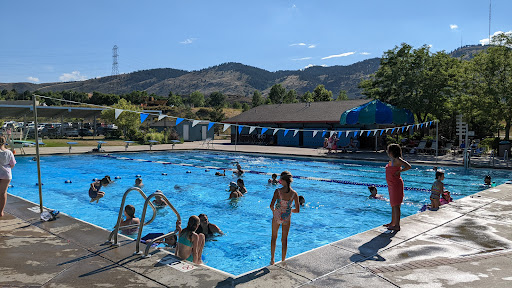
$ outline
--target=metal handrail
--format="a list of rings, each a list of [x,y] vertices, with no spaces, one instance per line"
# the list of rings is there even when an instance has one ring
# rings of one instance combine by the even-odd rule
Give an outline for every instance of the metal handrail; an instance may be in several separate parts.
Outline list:
[[[137,241],[136,242],[136,249],[135,254],[140,254],[140,242],[142,234],[143,226],[142,224],[144,220],[148,204],[152,205],[151,204],[151,199],[159,195],[169,208],[170,207],[177,216],[177,220],[181,222],[181,218],[180,215],[164,194],[159,190],[152,194],[146,199],[141,217],[141,221],[139,225]],[[177,228],[176,230],[167,234],[146,241],[146,248],[143,257],[148,257],[148,253],[151,246],[155,241],[162,239],[166,237],[174,234],[178,234],[179,230]]]
[[[112,243],[112,245],[118,245],[118,233],[121,227],[122,228],[126,228],[137,227],[141,225],[147,225],[151,223],[156,217],[157,211],[156,213],[156,208],[154,207],[152,203],[150,203],[151,206],[153,211],[153,215],[151,219],[146,223],[144,223],[144,219],[143,217],[139,224],[134,224],[122,226],[120,226],[121,221],[123,214],[124,206],[127,195],[132,191],[138,191],[145,200],[149,199],[148,198],[144,192],[138,187],[132,187],[128,189],[124,193],[120,207],[119,213],[116,224],[113,231],[111,232],[107,241]],[[146,209],[146,206],[144,206],[144,213]],[[113,243],[112,241],[112,236],[114,239]]]

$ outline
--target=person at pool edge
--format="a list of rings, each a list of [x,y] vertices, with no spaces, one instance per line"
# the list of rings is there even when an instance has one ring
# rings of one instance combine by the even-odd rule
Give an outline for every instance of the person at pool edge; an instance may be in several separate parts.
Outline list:
[[[370,194],[368,198],[373,199],[377,199],[382,200],[384,199],[383,195],[379,194],[377,194],[377,189],[374,184],[368,187],[368,188],[371,194]]]
[[[230,195],[228,199],[232,199],[236,198],[243,197],[243,194],[239,191],[238,190],[238,185],[234,182],[230,182],[230,186],[229,189]]]
[[[214,235],[215,233],[219,234],[224,235],[224,234],[218,226],[212,223],[210,223],[206,214],[201,214],[198,216],[200,220],[200,224],[198,227],[195,231],[195,233],[199,234],[201,233],[205,235],[205,237],[210,237]]]
[[[270,179],[269,178],[268,183],[274,185],[280,184],[279,183],[277,179],[277,174],[273,173],[275,174],[272,174],[272,179]]]
[[[198,216],[193,215],[189,218],[188,223],[186,228],[181,229],[181,222],[178,220],[176,223],[176,229],[179,230],[178,242],[176,246],[176,250],[175,255],[181,259],[186,260],[192,262],[196,264],[202,264],[201,256],[204,248],[205,242],[205,235],[201,233],[200,235],[195,232],[200,224],[200,220]]]
[[[431,188],[431,193],[430,197],[431,203],[431,209],[432,211],[436,211],[439,209],[440,203],[441,194],[444,192],[444,185],[442,181],[443,181],[445,177],[444,175],[444,171],[440,170],[437,170],[436,173],[435,177],[436,181],[433,184]]]
[[[401,173],[411,169],[411,165],[402,158],[402,152],[401,147],[397,144],[390,144],[387,148],[387,153],[390,159],[390,160],[386,166],[386,179],[388,187],[390,202],[392,209],[392,219],[390,223],[383,225],[388,228],[388,230],[400,231],[401,204],[404,196],[404,183],[401,177]]]
[[[90,203],[91,202],[97,201],[95,202],[98,203],[100,198],[104,197],[105,193],[99,189],[102,189],[100,188],[108,186],[112,181],[108,175],[102,179],[98,181],[92,182],[89,191],[89,195],[91,199]]]
[[[291,213],[300,213],[300,206],[297,192],[290,187],[293,180],[291,172],[285,171],[281,173],[279,182],[283,187],[275,190],[270,206],[273,214],[272,225],[271,248],[271,257],[270,266],[275,263],[274,257],[279,227],[282,225],[282,236],[281,240],[282,244],[282,261],[285,261],[287,250],[287,240],[291,222]],[[292,209],[292,203],[295,202],[295,209]]]
[[[124,215],[126,219],[120,223],[120,230],[121,230],[123,234],[129,235],[133,235],[134,234],[138,231],[138,227],[124,228],[124,229],[121,227],[125,226],[137,224],[137,225],[141,223],[140,222],[139,218],[135,217],[135,207],[132,205],[126,205],[124,211]]]
[[[490,175],[486,175],[484,179],[484,184],[490,186],[491,186],[492,182],[492,179]]]
[[[5,136],[0,136],[0,217],[3,217],[4,215],[3,211],[6,205],[7,201],[7,192],[10,183],[12,179],[12,168],[14,168],[16,161],[14,155],[10,150],[5,147],[7,140]]]

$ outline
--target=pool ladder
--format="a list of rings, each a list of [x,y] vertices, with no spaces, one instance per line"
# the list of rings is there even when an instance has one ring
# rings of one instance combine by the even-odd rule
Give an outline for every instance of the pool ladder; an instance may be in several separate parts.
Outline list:
[[[143,229],[145,217],[148,204],[153,207],[151,199],[159,195],[165,203],[173,210],[177,217],[177,221],[181,221],[180,215],[164,194],[159,190],[157,191],[146,198],[139,226],[138,232],[138,236],[136,242],[136,249],[135,254],[141,254],[140,247],[141,236]],[[177,228],[175,231],[165,234],[150,240],[146,240],[146,247],[142,257],[147,258],[151,256],[148,256],[149,250],[154,242],[173,235],[178,235],[179,231]]]
[[[125,191],[123,196],[116,224],[113,231],[110,234],[107,242],[110,242],[112,245],[119,246],[118,239],[118,234],[120,229],[139,227],[150,224],[156,217],[156,209],[152,203],[150,203],[151,207],[153,211],[153,215],[151,219],[146,223],[142,222],[145,220],[141,220],[140,224],[133,224],[120,227],[120,224],[122,219],[126,198],[130,192],[134,191],[138,191],[145,200],[149,199],[146,195],[140,188],[136,187],[132,187]]]

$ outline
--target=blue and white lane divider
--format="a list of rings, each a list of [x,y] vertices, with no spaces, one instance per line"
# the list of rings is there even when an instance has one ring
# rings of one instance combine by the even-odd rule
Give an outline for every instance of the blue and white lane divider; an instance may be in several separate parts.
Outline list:
[[[98,155],[96,156],[110,158],[119,160],[123,160],[155,163],[167,165],[173,165],[187,167],[192,167],[204,169],[226,170],[229,171],[236,171],[236,169],[230,168],[225,168],[210,166],[203,166],[185,163],[176,163],[161,161],[157,161],[141,159],[137,159],[126,157],[121,157],[107,154],[105,155]],[[382,184],[377,184],[365,183],[350,181],[332,179],[312,177],[308,177],[295,175],[293,177],[297,179],[311,180],[316,181],[342,184],[351,185],[368,186],[366,187],[372,186],[386,188],[389,186]],[[244,170],[244,173],[249,173],[254,174],[271,176],[273,173],[249,170]],[[404,185],[404,190],[412,191],[431,192],[431,190],[427,189],[411,187],[405,187]]]

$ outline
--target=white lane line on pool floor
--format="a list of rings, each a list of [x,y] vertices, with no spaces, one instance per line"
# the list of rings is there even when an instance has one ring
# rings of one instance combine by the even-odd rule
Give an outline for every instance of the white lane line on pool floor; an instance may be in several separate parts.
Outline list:
[[[188,167],[192,167],[204,169],[212,169],[221,170],[236,171],[236,169],[216,167],[212,166],[203,166],[186,163],[176,163],[159,161],[155,161],[143,159],[138,159],[123,157],[119,157],[108,154],[106,155],[98,155],[96,156],[110,158],[120,160],[125,160],[143,162],[157,163],[167,165],[174,165]],[[349,181],[332,179],[312,177],[308,177],[295,175],[294,178],[308,180],[309,180],[350,185],[367,186],[372,186],[384,188],[387,188],[387,185],[381,184],[362,183],[358,182]],[[408,190],[424,192],[430,192],[430,189],[417,188],[413,187],[404,187],[404,190]],[[273,173],[262,172],[258,171],[248,170],[244,170],[245,173],[248,173],[262,175],[272,175]]]

